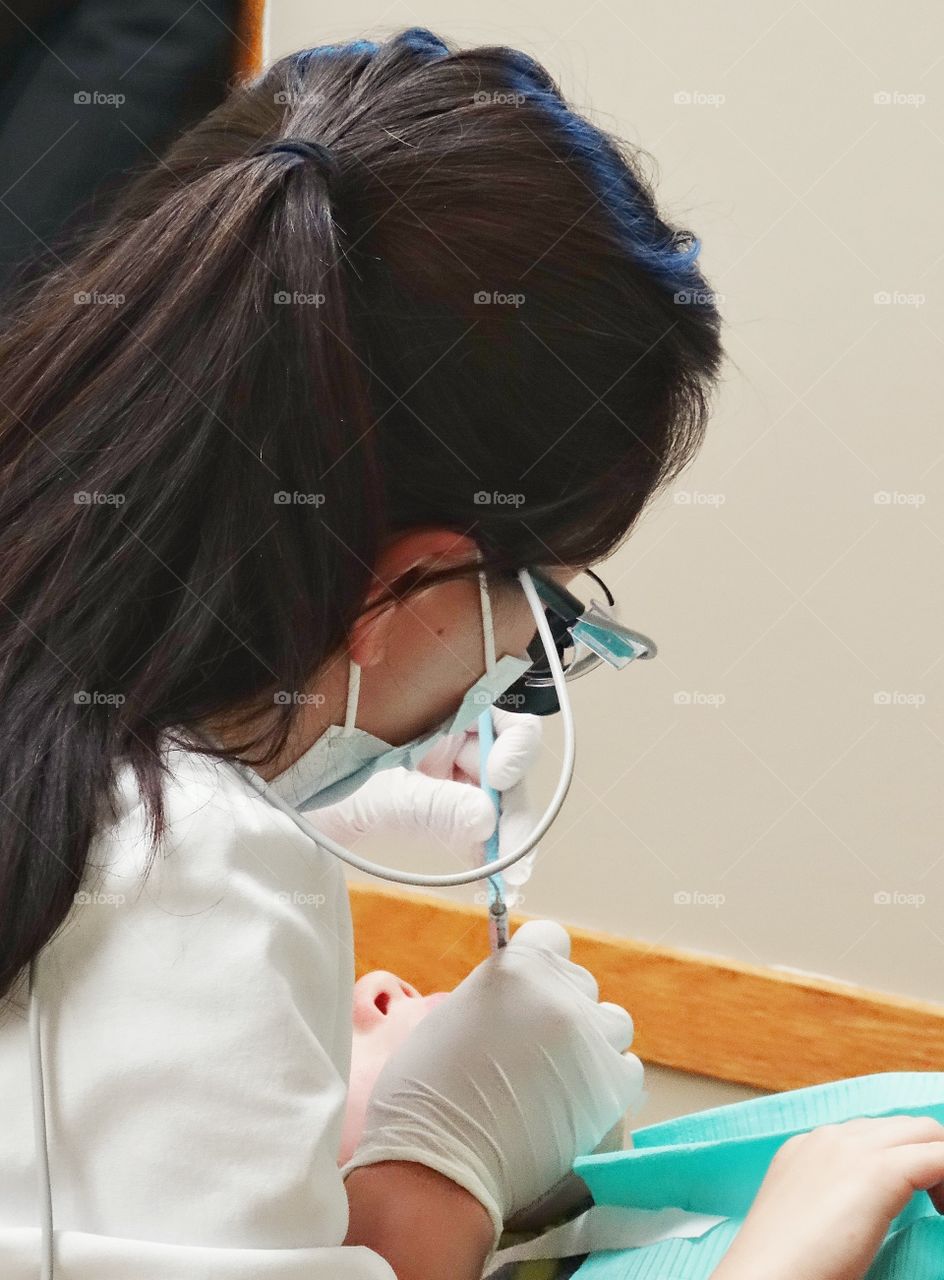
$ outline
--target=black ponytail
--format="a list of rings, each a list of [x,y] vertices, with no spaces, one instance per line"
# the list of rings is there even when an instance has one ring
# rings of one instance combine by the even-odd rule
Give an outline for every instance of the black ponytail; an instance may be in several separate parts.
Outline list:
[[[702,436],[709,389],[720,365],[719,318],[696,266],[697,242],[661,220],[650,191],[624,147],[570,111],[545,70],[512,49],[451,50],[429,32],[408,31],[386,42],[311,50],[283,60],[189,132],[132,188],[106,228],[20,307],[0,341],[0,994],[61,925],[83,880],[92,837],[112,818],[111,786],[119,760],[133,765],[157,840],[162,830],[160,742],[165,734],[238,709],[270,709],[272,730],[251,732],[231,752],[271,760],[287,740],[298,706],[273,694],[302,687],[341,646],[363,605],[383,538],[420,524],[440,524],[474,536],[498,572],[530,564],[591,564],[618,546],[652,494],[688,460]],[[321,155],[285,143],[318,144]]]

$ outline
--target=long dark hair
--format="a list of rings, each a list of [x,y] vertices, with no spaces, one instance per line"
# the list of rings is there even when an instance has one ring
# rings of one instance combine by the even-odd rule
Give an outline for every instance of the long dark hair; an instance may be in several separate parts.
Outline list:
[[[650,496],[688,461],[699,444],[721,361],[718,313],[696,264],[698,241],[659,216],[642,156],[575,114],[541,65],[508,47],[453,50],[429,31],[413,28],[385,41],[310,49],[282,59],[186,134],[130,188],[109,224],[20,305],[0,340],[0,725],[0,995],[56,930],[72,907],[95,832],[113,817],[111,785],[118,760],[132,764],[157,838],[163,829],[161,743],[165,735],[241,707],[273,707],[273,690],[300,689],[343,643],[372,586],[371,571],[384,538],[417,525],[445,526],[474,537],[496,576],[529,565],[596,563],[623,540]],[[262,762],[281,750],[298,710],[293,700],[279,707],[274,729],[232,749]],[[337,161],[337,173],[295,151],[259,151],[261,144],[287,138],[325,143]],[[419,584],[415,576],[390,586],[400,598]]]

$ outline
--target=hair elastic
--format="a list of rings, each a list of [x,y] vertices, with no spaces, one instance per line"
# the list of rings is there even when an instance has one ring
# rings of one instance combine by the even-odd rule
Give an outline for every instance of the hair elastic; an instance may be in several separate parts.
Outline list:
[[[261,155],[281,152],[295,155],[302,158],[315,161],[326,181],[330,184],[338,178],[339,168],[337,159],[333,152],[324,144],[302,139],[283,139],[264,144],[255,151],[254,155]]]

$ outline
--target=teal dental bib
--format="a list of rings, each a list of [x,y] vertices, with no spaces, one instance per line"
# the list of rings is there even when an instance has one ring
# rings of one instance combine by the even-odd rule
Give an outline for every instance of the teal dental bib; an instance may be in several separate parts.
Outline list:
[[[774,1153],[789,1137],[817,1126],[858,1117],[898,1115],[929,1116],[944,1124],[944,1072],[895,1073],[891,1072],[847,1079],[716,1108],[634,1131],[632,1150],[578,1159],[574,1168],[589,1186],[596,1204],[650,1210],[676,1209],[724,1216],[725,1220],[696,1238],[665,1239],[644,1247],[593,1252],[576,1274],[579,1280],[708,1280],[734,1238],[760,1186]],[[894,1221],[865,1280],[944,1280],[944,1223],[925,1191],[918,1191]]]

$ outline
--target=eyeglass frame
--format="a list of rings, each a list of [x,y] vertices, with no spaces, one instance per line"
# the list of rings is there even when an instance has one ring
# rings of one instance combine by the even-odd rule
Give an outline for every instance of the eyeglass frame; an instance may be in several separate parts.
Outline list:
[[[569,681],[580,677],[604,662],[619,669],[638,659],[650,659],[658,653],[656,643],[642,633],[624,626],[610,611],[618,608],[613,594],[597,573],[589,569],[583,571],[597,583],[606,595],[606,606],[593,599],[587,606],[564,587],[536,568],[529,568],[528,573],[545,608],[545,613],[563,666],[566,649],[582,646],[587,652],[564,668],[565,679]],[[543,715],[554,714],[560,709],[542,642],[537,633],[528,646],[529,655],[537,648],[533,665],[495,702],[497,707],[511,711]]]

